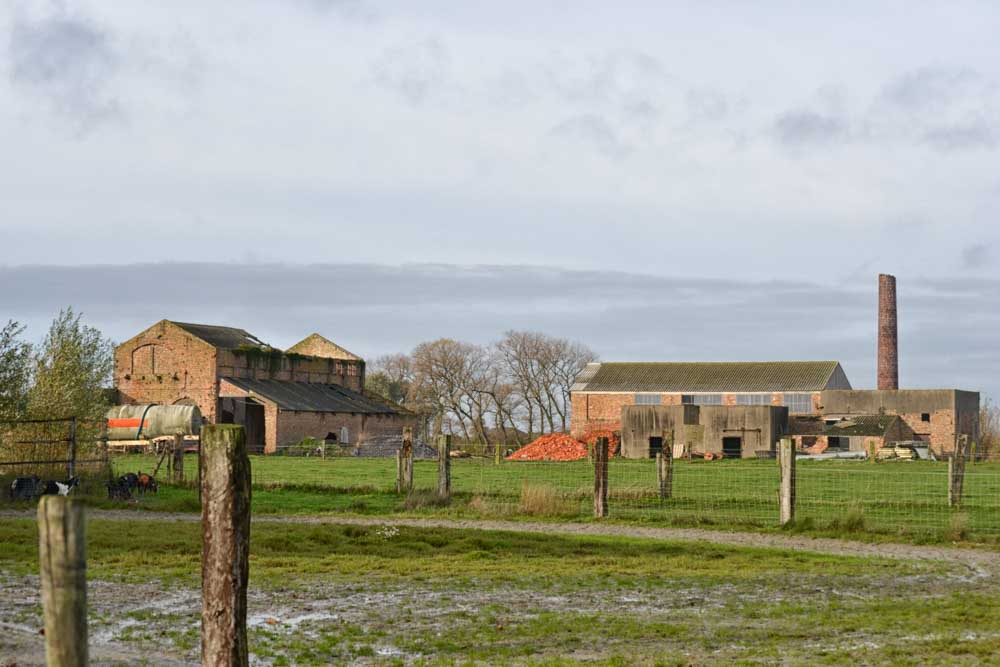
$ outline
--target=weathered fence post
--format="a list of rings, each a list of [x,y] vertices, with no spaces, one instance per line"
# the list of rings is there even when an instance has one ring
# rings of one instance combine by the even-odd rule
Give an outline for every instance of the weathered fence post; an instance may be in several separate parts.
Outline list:
[[[70,418],[68,445],[69,453],[67,465],[68,478],[72,478],[75,474],[75,465],[77,454],[77,418],[74,416]]]
[[[439,441],[438,454],[438,494],[440,498],[450,498],[451,486],[450,457],[452,439],[452,435],[443,435]]]
[[[948,461],[948,478],[949,482],[948,491],[948,504],[952,507],[956,507],[960,506],[962,501],[967,444],[968,440],[966,436],[959,436],[952,456]]]
[[[38,508],[39,556],[41,580],[41,593],[44,611],[46,660],[50,667],[81,667],[88,664],[85,533],[84,508],[66,497],[42,496]]]
[[[172,458],[173,463],[172,470],[173,481],[176,483],[182,483],[184,480],[184,437],[180,434],[175,434],[174,439]]]
[[[594,517],[599,518],[607,517],[608,513],[608,438],[602,437],[597,439],[593,449],[593,455],[595,475],[594,490]]]
[[[247,594],[249,567],[251,476],[244,427],[236,425],[207,425],[202,428],[201,441],[200,473],[202,489],[202,525],[203,539],[202,562],[202,666],[245,666],[249,663],[246,630]]]
[[[413,462],[412,427],[404,427],[402,433],[402,446],[400,450],[397,450],[397,480],[396,487],[397,493],[407,493],[413,489]]]
[[[782,438],[779,443],[778,458],[780,475],[779,488],[779,520],[782,527],[794,521],[796,483],[795,466],[796,452],[791,438]]]
[[[404,488],[403,475],[403,449],[396,449],[396,493],[399,494],[403,493]]]
[[[668,433],[664,430],[661,440],[662,444],[661,451],[657,456],[656,460],[659,489],[659,494],[661,499],[668,499],[672,497],[673,457],[673,447],[672,438],[668,439]]]

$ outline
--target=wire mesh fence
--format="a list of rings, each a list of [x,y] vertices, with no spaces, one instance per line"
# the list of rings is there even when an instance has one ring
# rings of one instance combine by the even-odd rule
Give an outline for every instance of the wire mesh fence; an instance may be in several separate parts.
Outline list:
[[[800,461],[796,464],[795,522],[813,527],[913,534],[954,531],[964,535],[1000,536],[1000,463],[967,462],[960,502],[949,504],[949,462],[945,461]],[[779,467],[774,459],[728,459],[709,461],[685,458],[672,461],[669,492],[664,494],[656,460],[614,458],[608,463],[609,517],[615,519],[682,525],[773,528],[779,525]],[[491,457],[470,457],[451,460],[452,507],[458,510],[490,515],[520,515],[583,519],[593,517],[594,469],[592,461],[498,461]],[[252,477],[255,487],[316,489],[331,492],[397,495],[397,459],[349,456],[251,456]],[[438,488],[438,461],[424,458],[413,461],[413,493],[432,493]],[[154,457],[129,455],[116,459],[117,469],[151,469]],[[188,454],[183,474],[189,483],[197,478],[197,455]]]
[[[74,417],[65,418],[0,421],[0,484],[6,492],[0,495],[3,500],[13,500],[13,482],[19,478],[36,478],[40,480],[63,481],[78,476],[81,480],[81,488],[87,491],[99,485],[100,480],[108,475],[109,465],[105,422],[98,420],[80,420]]]

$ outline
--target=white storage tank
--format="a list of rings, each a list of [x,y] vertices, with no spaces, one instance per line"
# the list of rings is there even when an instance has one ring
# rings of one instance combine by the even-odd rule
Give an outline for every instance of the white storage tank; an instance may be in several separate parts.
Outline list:
[[[202,419],[199,408],[194,405],[119,405],[111,408],[107,414],[108,440],[135,440],[177,435],[199,435]]]

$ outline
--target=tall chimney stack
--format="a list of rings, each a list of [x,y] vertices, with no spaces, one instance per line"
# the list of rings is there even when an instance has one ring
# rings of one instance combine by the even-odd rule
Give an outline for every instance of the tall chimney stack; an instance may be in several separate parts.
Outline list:
[[[877,382],[878,390],[898,390],[898,340],[897,317],[896,279],[893,275],[879,274],[878,345]]]

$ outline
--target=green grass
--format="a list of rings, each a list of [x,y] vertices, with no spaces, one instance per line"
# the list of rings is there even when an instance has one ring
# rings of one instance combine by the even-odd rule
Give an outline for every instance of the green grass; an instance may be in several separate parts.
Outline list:
[[[947,464],[938,462],[802,462],[797,465],[797,518],[806,531],[818,530],[833,534],[870,533],[925,539],[948,539],[960,524],[959,536],[988,541],[1000,538],[1000,464],[975,464],[967,467],[963,507],[956,509],[947,507]],[[775,529],[777,514],[777,465],[772,461],[746,460],[714,462],[676,461],[672,499],[660,501],[653,461],[612,459],[609,474],[611,516],[616,520],[673,525]],[[358,514],[386,514],[408,509],[393,492],[396,461],[388,459],[253,456],[254,512],[301,514],[345,511]],[[452,460],[452,481],[456,502],[448,508],[410,507],[408,511],[456,516],[519,516],[524,489],[545,489],[560,499],[558,516],[584,518],[592,514],[592,467],[587,461],[558,463],[505,463],[498,466],[485,459]],[[192,497],[161,490],[162,498],[143,499],[141,505],[153,509],[191,509]],[[436,489],[437,462],[417,461],[414,468],[415,489]],[[152,456],[130,455],[114,459],[116,471],[151,471],[156,465]],[[189,454],[186,465],[187,479],[194,480],[197,458]]]
[[[462,581],[542,580],[550,576],[580,582],[611,576],[617,581],[637,581],[669,571],[684,572],[686,577],[711,578],[737,571],[744,577],[766,576],[806,567],[830,575],[850,575],[863,566],[868,572],[911,574],[928,571],[929,567],[887,560],[851,558],[766,549],[756,549],[614,537],[583,537],[492,531],[324,524],[315,525],[259,523],[253,525],[251,541],[251,572],[256,584],[286,585],[291,578],[393,579],[408,578],[448,580],[450,586]],[[191,521],[135,522],[91,518],[87,524],[88,574],[98,579],[115,577],[133,581],[187,579],[191,584],[198,579],[201,553],[201,525]],[[0,570],[21,574],[37,572],[37,524],[34,520],[17,519],[0,522]]]
[[[283,617],[319,607],[333,614],[328,620],[251,629],[251,652],[276,664],[312,665],[349,663],[378,656],[378,648],[392,645],[417,665],[516,664],[533,665],[990,664],[1000,651],[1000,591],[994,578],[970,580],[952,564],[833,556],[786,551],[624,538],[521,534],[498,532],[322,525],[254,524],[251,536],[251,614],[263,611]],[[190,591],[195,601],[186,609],[162,617],[148,610],[117,612],[114,603],[103,614],[123,613],[136,624],[127,627],[119,640],[188,652],[197,652],[197,602],[200,528],[196,523],[90,520],[87,525],[89,579],[141,583],[159,580],[169,591]],[[37,535],[34,521],[17,519],[0,522],[0,572],[13,576],[37,573]],[[36,609],[20,623],[38,623]],[[399,664],[388,657],[373,664]]]

